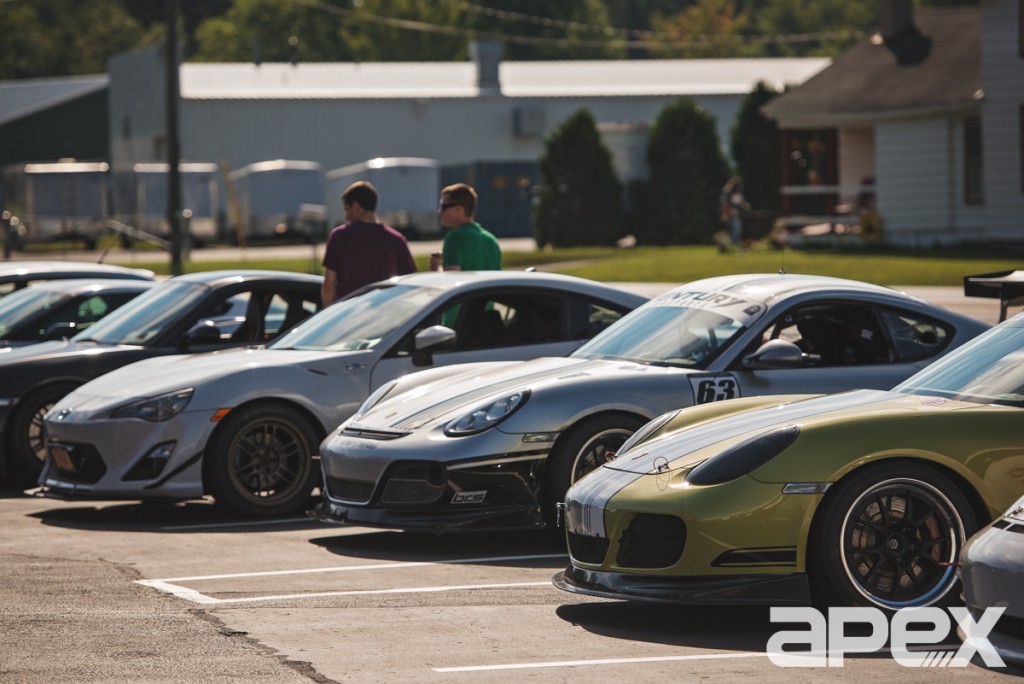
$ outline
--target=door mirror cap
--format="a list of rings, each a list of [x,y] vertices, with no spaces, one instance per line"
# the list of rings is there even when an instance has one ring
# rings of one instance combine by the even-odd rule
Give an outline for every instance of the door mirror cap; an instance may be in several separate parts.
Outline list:
[[[798,368],[807,365],[812,365],[820,361],[820,355],[805,353],[794,343],[779,339],[773,339],[765,343],[753,353],[743,358],[742,363],[744,368],[753,370],[764,369],[775,369]]]

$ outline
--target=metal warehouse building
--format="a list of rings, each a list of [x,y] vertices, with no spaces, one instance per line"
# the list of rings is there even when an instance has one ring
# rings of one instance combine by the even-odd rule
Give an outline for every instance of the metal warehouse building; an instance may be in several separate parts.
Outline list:
[[[469,167],[480,162],[535,162],[542,153],[544,136],[572,113],[584,107],[593,112],[623,180],[643,175],[646,130],[666,103],[680,96],[692,96],[716,119],[720,138],[724,146],[742,99],[761,80],[777,88],[801,83],[830,64],[822,58],[524,62],[502,62],[498,43],[474,43],[472,61],[439,63],[276,63],[182,64],[180,70],[180,145],[182,160],[225,162],[230,169],[277,158],[320,163],[324,172],[377,157],[420,157],[436,159],[444,167]],[[127,172],[138,162],[163,161],[166,155],[163,52],[157,47],[115,57],[110,63],[110,165],[115,174]]]

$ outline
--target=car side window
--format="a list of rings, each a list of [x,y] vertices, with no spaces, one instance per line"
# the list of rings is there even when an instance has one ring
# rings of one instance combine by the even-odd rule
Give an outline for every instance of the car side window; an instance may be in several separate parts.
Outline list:
[[[903,361],[913,361],[930,358],[940,353],[945,349],[953,335],[953,331],[949,326],[932,319],[904,311],[881,309],[879,315],[894,346],[897,358]]]
[[[574,296],[569,299],[568,310],[568,318],[569,324],[568,339],[575,340],[586,340],[595,336],[624,316],[628,311],[610,304],[582,297]]]
[[[414,335],[430,325],[445,325],[457,332],[454,345],[438,351],[439,353],[535,344],[558,341],[566,339],[562,324],[564,305],[564,297],[548,292],[522,292],[479,294],[458,299],[428,316],[390,352],[388,356],[407,356],[412,353]]]
[[[782,339],[796,344],[802,351],[821,357],[814,365],[821,367],[882,364],[891,362],[895,356],[874,308],[869,305],[851,302],[824,302],[791,309],[774,321],[767,329],[761,342],[754,345],[747,353],[753,352],[759,344],[772,339]]]
[[[125,294],[123,295],[94,295],[76,302],[70,302],[55,309],[37,321],[33,331],[34,339],[44,339],[51,327],[58,324],[75,323],[80,331],[99,320],[105,315],[130,299],[133,295]]]

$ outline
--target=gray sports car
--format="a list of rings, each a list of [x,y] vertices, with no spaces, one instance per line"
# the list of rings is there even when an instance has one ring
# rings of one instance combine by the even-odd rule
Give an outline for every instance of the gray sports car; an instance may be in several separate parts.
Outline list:
[[[482,360],[509,360],[568,354],[586,340],[647,300],[643,297],[587,280],[545,273],[498,271],[475,273],[419,273],[367,286],[309,319],[264,348],[148,360],[135,363],[83,385],[58,402],[46,417],[49,459],[40,482],[49,496],[78,499],[174,500],[213,495],[218,504],[245,516],[281,515],[306,507],[319,472],[314,457],[324,436],[352,414],[372,391],[397,377],[422,368]]]
[[[986,609],[990,607],[1001,607],[1005,609],[986,638],[1004,661],[1024,667],[1024,497],[1021,497],[1004,515],[973,536],[961,554],[961,575],[967,607],[976,621],[982,620]],[[1024,479],[1024,472],[1017,472],[1017,476]]]
[[[850,280],[788,274],[726,276],[696,281],[661,295],[609,328],[567,358],[542,358],[526,362],[481,364],[424,371],[384,385],[320,447],[325,485],[325,500],[312,514],[325,521],[433,531],[539,526],[553,521],[555,506],[572,482],[607,460],[632,433],[654,417],[679,407],[753,395],[833,392],[857,387],[887,389],[990,326],[892,289]]]

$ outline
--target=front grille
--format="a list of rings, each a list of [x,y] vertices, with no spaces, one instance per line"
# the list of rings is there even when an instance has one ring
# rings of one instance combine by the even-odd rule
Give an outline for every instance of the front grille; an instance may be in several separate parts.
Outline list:
[[[328,477],[326,482],[329,497],[354,502],[368,502],[373,492],[374,486],[374,482],[332,477]]]
[[[54,466],[63,477],[67,478],[77,484],[94,484],[100,480],[106,472],[106,467],[97,449],[91,444],[64,444],[59,445],[68,453],[74,467],[73,471],[60,468],[58,462],[51,457]]]
[[[377,430],[373,430],[355,427],[345,427],[341,434],[347,436],[370,440],[383,441],[389,441],[404,436],[408,432],[400,432]]]
[[[445,492],[447,485],[447,471],[443,464],[430,462],[424,463],[400,463],[395,465],[388,476],[381,497],[381,503],[391,505],[428,504],[437,502]]]
[[[662,568],[674,565],[681,557],[686,542],[686,526],[682,520],[674,516],[647,514],[640,514],[635,517],[624,532],[620,541],[617,562],[621,567],[646,568]]]
[[[609,546],[609,539],[602,537],[591,537],[569,532],[567,536],[569,550],[572,558],[581,562],[591,564],[599,564],[603,563]]]

